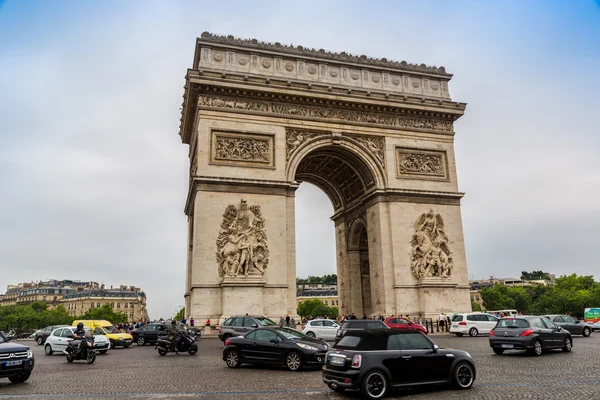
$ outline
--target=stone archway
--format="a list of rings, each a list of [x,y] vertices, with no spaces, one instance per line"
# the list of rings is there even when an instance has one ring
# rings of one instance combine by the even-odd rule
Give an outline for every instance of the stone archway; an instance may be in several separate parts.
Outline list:
[[[185,210],[188,217],[188,257],[185,298],[188,317],[221,321],[230,315],[261,314],[276,318],[296,315],[295,191],[301,182],[309,182],[323,189],[334,206],[339,301],[341,313],[436,315],[440,312],[471,310],[460,211],[461,194],[458,190],[453,146],[454,138],[453,122],[464,114],[465,104],[452,101],[447,88],[451,77],[444,69],[308,49],[204,34],[197,41],[193,67],[187,73],[180,130],[182,141],[189,144],[190,184]]]

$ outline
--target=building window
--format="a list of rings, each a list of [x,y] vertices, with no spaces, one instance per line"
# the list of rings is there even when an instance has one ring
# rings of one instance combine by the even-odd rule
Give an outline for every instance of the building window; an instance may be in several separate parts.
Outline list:
[[[119,303],[121,302],[117,303],[117,308],[121,308],[121,303]]]
[[[114,308],[114,303],[109,303],[111,304],[111,308]]]
[[[130,304],[130,308],[134,309],[132,308],[134,308],[134,304],[132,301]]]
[[[54,296],[53,301],[57,301],[57,296]]]
[[[130,318],[133,322],[134,313],[132,312],[130,312]]]
[[[46,296],[43,296],[42,301],[46,301]]]
[[[125,303],[124,306],[124,308],[128,308],[128,303]]]
[[[97,304],[97,308],[100,308],[101,306],[99,302]]]
[[[90,308],[94,308],[94,303],[92,302],[91,301]]]
[[[476,297],[477,302],[478,301],[480,300],[480,296],[478,294]]]

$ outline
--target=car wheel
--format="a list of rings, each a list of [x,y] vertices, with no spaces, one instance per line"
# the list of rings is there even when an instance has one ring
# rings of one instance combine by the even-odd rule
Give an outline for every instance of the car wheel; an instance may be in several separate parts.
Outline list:
[[[303,363],[301,354],[295,351],[291,351],[286,357],[286,364],[287,368],[291,371],[298,371],[302,369],[302,365]]]
[[[455,367],[453,377],[454,383],[457,388],[462,390],[471,388],[473,384],[475,378],[475,374],[472,366],[465,362],[461,362]]]
[[[378,399],[384,397],[386,393],[388,388],[388,384],[387,379],[385,375],[382,371],[378,370],[374,370],[367,373],[361,384],[361,393],[365,398],[370,399]]]
[[[541,356],[543,352],[543,349],[541,341],[537,340],[535,340],[533,349],[530,350],[530,354],[531,354],[535,356]]]
[[[107,350],[100,350],[102,351],[98,351],[98,353],[103,355],[107,353]]]
[[[115,348],[115,342],[112,340],[110,340],[110,348],[113,349]]]
[[[45,349],[44,347],[45,354],[49,356],[53,354],[53,351],[50,344],[46,344]]]
[[[313,332],[307,332],[307,336],[309,336],[313,338],[317,337],[316,336]]]
[[[478,336],[478,330],[475,328],[471,328],[469,331],[469,336],[474,337]]]
[[[591,333],[591,330],[588,328],[584,328],[583,333],[582,332],[584,338],[585,337],[589,337]]]
[[[30,376],[31,373],[30,372],[26,372],[16,376],[12,376],[8,378],[11,383],[22,383],[26,381],[27,381]]]
[[[462,337],[463,335],[463,333],[456,333],[457,338],[458,337]]]
[[[138,337],[138,338],[136,342],[138,346],[144,346],[146,342],[145,338],[142,336]]]
[[[562,349],[565,352],[570,352],[572,349],[572,339],[569,337],[568,336],[565,340],[564,345]]]
[[[42,336],[39,336],[36,340],[36,341],[38,345],[42,345],[44,342],[44,340]]]
[[[235,349],[231,349],[227,352],[226,357],[226,363],[229,368],[239,368],[241,365],[241,363],[238,351]]]
[[[502,355],[504,351],[504,349],[498,348],[493,348],[494,353],[498,355]]]

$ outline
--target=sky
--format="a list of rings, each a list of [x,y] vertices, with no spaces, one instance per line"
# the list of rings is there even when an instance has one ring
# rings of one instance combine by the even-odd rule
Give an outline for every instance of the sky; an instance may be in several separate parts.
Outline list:
[[[49,278],[93,280],[109,285],[134,285],[145,289],[151,318],[170,317],[183,305],[187,226],[183,208],[187,193],[188,149],[177,136],[185,73],[192,64],[195,40],[204,31],[411,62],[445,66],[454,76],[449,86],[453,100],[469,103],[465,115],[454,126],[459,189],[467,194],[461,202],[469,277],[520,277],[520,271],[541,269],[558,275],[574,273],[600,276],[596,239],[600,237],[600,137],[598,94],[600,90],[600,0],[478,1],[331,1],[121,2],[114,1],[58,2],[0,1],[0,293],[8,284]],[[297,276],[336,273],[331,203],[319,189],[304,183],[297,192]]]

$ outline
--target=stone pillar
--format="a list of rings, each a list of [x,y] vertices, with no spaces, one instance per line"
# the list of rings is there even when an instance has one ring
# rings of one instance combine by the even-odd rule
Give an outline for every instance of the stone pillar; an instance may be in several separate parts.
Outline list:
[[[360,250],[348,250],[348,271],[350,287],[350,312],[355,313],[357,317],[362,317],[363,307],[363,291],[361,279],[360,256]]]
[[[335,225],[336,245],[336,261],[337,265],[338,287],[339,311],[341,315],[346,315],[350,313],[352,308],[351,303],[351,288],[348,259],[347,244],[346,238],[347,232],[345,221],[341,220]]]

